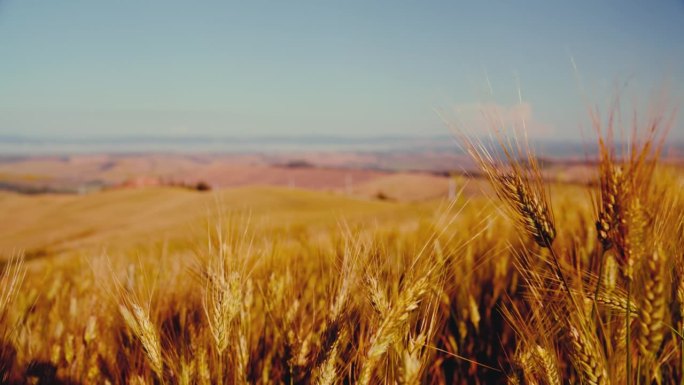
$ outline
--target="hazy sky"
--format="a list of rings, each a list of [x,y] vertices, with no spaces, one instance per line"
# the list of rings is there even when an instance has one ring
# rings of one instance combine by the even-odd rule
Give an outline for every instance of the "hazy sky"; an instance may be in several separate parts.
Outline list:
[[[548,136],[579,139],[579,124],[587,124],[584,96],[603,106],[616,83],[628,85],[624,92],[627,108],[635,98],[643,101],[666,82],[675,105],[684,101],[684,3],[680,1],[443,1],[241,1],[60,1],[0,0],[0,135],[52,136],[209,135],[241,136],[264,135],[429,135],[449,133],[435,110],[456,108],[464,122],[479,114],[480,103],[497,104],[510,116],[525,116],[536,131]],[[675,137],[684,138],[681,123],[675,130]],[[574,74],[571,58],[576,62],[581,80]],[[519,82],[524,104],[517,106]]]

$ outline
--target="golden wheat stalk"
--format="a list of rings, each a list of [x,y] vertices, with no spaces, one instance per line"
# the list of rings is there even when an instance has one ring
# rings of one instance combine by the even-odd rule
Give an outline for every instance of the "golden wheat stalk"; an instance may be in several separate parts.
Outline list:
[[[594,306],[596,305],[599,299],[598,297],[604,278],[604,269],[611,266],[610,263],[613,259],[609,257],[604,259],[606,252],[613,247],[615,236],[615,232],[620,221],[618,215],[621,211],[619,197],[621,196],[622,172],[621,168],[614,165],[612,150],[606,148],[601,137],[599,144],[601,160],[599,166],[599,206],[598,218],[596,222],[597,235],[601,246],[598,257],[599,268],[594,297]],[[595,308],[592,306],[592,318],[593,318]]]
[[[599,212],[596,224],[598,237],[604,250],[608,250],[613,246],[614,232],[619,222],[618,214],[620,211],[620,206],[621,202],[619,200],[623,177],[621,168],[613,165],[612,160],[608,160],[606,165],[603,161],[600,167]]]
[[[549,209],[549,205],[543,197],[532,189],[530,183],[525,181],[520,174],[501,174],[496,177],[496,183],[502,187],[499,189],[502,199],[510,204],[516,213],[518,213],[520,222],[524,228],[541,247],[550,247],[556,236],[555,226],[553,222],[553,218]]]
[[[593,335],[573,326],[569,326],[567,334],[569,338],[571,351],[571,356],[572,362],[579,374],[584,384],[599,385],[609,385],[610,383],[604,360],[599,351],[598,344]]]
[[[210,331],[213,337],[217,351],[221,354],[227,349],[234,321],[238,315],[242,306],[239,277],[237,273],[230,274],[226,277],[222,274],[218,274],[208,273],[207,286],[205,296],[204,309],[208,322]]]
[[[366,279],[371,304],[373,308],[378,314],[381,318],[385,318],[390,308],[390,304],[386,293],[380,286],[376,277],[368,276]]]
[[[540,166],[534,154],[526,143],[522,146],[515,137],[515,145],[504,138],[497,131],[497,137],[500,151],[504,154],[505,162],[492,156],[485,146],[477,143],[462,134],[462,139],[468,153],[487,177],[497,196],[507,206],[509,214],[538,245],[549,250],[555,271],[567,295],[575,307],[579,308],[577,301],[572,294],[570,285],[564,274],[560,259],[552,246],[556,236],[556,227],[547,187],[545,185]],[[517,159],[524,154],[525,160]]]
[[[4,268],[0,276],[0,321],[2,320],[4,315],[10,304],[14,300],[25,277],[26,271],[24,267],[24,260],[22,255],[10,257],[9,261],[4,264]]]
[[[557,357],[555,356],[555,352],[551,352],[540,345],[536,345],[535,350],[535,356],[537,361],[542,369],[543,377],[548,385],[561,385],[562,383],[560,374],[557,365]]]
[[[593,300],[598,305],[604,308],[612,310],[621,316],[626,316],[627,311],[629,306],[630,317],[636,317],[638,309],[635,303],[630,303],[628,305],[627,299],[624,293],[615,292],[601,291]],[[593,298],[585,297],[585,303],[590,306]]]
[[[119,310],[125,323],[134,336],[138,338],[142,346],[149,364],[153,371],[160,378],[162,378],[163,372],[163,364],[160,340],[156,329],[150,320],[149,315],[141,306],[131,301],[127,305],[123,304],[119,306]]]
[[[339,336],[335,341],[327,354],[327,356],[319,368],[317,368],[316,385],[333,385],[337,377],[337,373],[336,362],[338,358],[338,351],[340,340]]]
[[[387,352],[390,346],[396,342],[402,335],[401,331],[409,319],[410,314],[417,309],[422,296],[427,292],[429,286],[427,278],[423,277],[410,284],[408,288],[402,292],[397,301],[391,307],[371,340],[371,345],[366,355],[366,359],[364,363],[358,383],[362,385],[366,385],[370,383],[377,364],[380,360]]]
[[[540,345],[536,345],[523,349],[520,353],[515,356],[515,362],[518,366],[518,372],[516,377],[523,378],[525,383],[542,383],[548,385],[562,385],[561,376],[556,363],[557,359],[554,354]]]
[[[662,270],[664,266],[662,252],[657,250],[649,254],[645,262],[643,290],[639,292],[640,296],[639,323],[639,334],[637,341],[640,353],[644,359],[653,362],[663,340],[665,329],[665,318],[667,310],[667,304],[665,292],[665,287]]]
[[[677,325],[679,336],[679,355],[680,357],[679,366],[682,377],[680,383],[684,385],[684,254],[679,255],[675,254],[677,256],[674,259],[675,263],[674,290],[674,295],[676,299],[676,305],[675,312],[678,316],[678,321]],[[681,219],[680,226],[684,226],[684,220]]]
[[[420,351],[416,348],[409,348],[403,350],[401,353],[401,365],[399,373],[399,383],[402,385],[420,385],[420,377],[422,365],[420,354]]]

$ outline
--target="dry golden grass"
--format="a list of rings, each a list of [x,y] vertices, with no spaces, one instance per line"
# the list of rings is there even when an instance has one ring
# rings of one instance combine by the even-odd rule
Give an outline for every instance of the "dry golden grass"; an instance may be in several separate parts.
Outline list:
[[[596,188],[548,184],[542,177],[542,167],[524,143],[498,136],[493,147],[466,140],[465,144],[490,181],[496,199],[465,197],[446,203],[404,203],[351,199],[336,195],[292,190],[259,188],[230,190],[205,194],[167,189],[108,192],[82,197],[23,197],[3,194],[0,204],[18,220],[1,224],[0,246],[7,257],[13,248],[28,250],[26,259],[5,259],[0,280],[0,380],[9,384],[423,384],[622,384],[681,383],[684,377],[684,205],[681,175],[658,162],[665,122],[655,116],[629,148],[616,150],[610,116],[606,128],[594,117],[601,140]]]

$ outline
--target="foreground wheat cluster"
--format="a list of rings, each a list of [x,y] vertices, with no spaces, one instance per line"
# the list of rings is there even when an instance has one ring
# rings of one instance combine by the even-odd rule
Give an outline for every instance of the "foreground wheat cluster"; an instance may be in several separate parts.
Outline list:
[[[265,231],[238,218],[215,224],[202,246],[151,249],[124,256],[55,259],[37,266],[17,256],[4,264],[0,287],[0,377],[2,383],[143,384],[566,384],[682,383],[684,363],[684,207],[680,177],[671,167],[658,164],[667,122],[661,113],[625,146],[613,140],[613,118],[603,128],[597,115],[594,122],[600,137],[595,186],[579,188],[546,183],[541,166],[526,146],[500,136],[493,148],[465,138],[466,147],[490,181],[498,202],[486,199],[458,200],[432,218],[419,218],[409,224],[379,227],[358,225],[319,230],[316,236],[296,230]]]

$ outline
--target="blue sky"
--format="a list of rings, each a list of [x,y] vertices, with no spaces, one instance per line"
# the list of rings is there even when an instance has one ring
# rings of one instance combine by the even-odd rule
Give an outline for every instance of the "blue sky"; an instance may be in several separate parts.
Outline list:
[[[456,110],[464,122],[476,122],[480,104],[496,105],[512,116],[524,115],[538,130],[537,135],[579,140],[579,126],[589,123],[585,110],[587,100],[605,106],[616,84],[628,84],[623,94],[628,105],[645,103],[665,82],[668,86],[673,104],[680,105],[684,97],[684,1],[475,1],[469,2],[369,1],[248,1],[64,1],[1,0],[0,5],[0,135],[79,137],[208,135],[215,136],[326,135],[344,136],[437,135],[450,133],[434,110]],[[681,123],[672,135],[684,139]],[[518,107],[518,83],[525,103]],[[577,63],[580,81],[574,73],[571,58]]]

